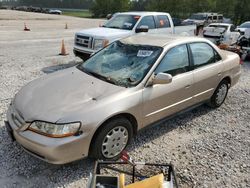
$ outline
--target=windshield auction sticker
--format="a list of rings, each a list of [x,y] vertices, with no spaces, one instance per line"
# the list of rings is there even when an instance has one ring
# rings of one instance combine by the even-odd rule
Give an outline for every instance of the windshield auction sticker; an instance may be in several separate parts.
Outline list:
[[[152,55],[153,51],[145,50],[139,50],[137,54],[137,57],[147,57]]]

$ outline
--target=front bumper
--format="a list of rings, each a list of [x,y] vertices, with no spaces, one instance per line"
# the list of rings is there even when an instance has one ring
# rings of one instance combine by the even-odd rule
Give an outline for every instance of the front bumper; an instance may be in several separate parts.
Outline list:
[[[53,138],[41,135],[36,133],[29,130],[21,131],[19,127],[18,128],[13,120],[12,121],[10,110],[8,110],[7,117],[8,121],[5,122],[6,127],[10,136],[13,135],[12,139],[14,139],[23,147],[25,151],[38,158],[49,163],[56,164],[63,164],[67,163],[84,158],[88,156],[89,147],[91,140],[90,135],[84,133],[78,136],[73,136],[61,138]]]
[[[96,52],[92,50],[90,51],[83,50],[78,48],[74,47],[73,51],[75,55],[75,56],[79,57],[85,61],[90,58],[91,54]]]

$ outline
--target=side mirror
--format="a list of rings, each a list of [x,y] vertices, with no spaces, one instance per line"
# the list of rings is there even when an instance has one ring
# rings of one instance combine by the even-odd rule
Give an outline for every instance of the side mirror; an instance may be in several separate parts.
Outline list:
[[[163,73],[159,73],[156,75],[152,74],[146,85],[146,87],[149,87],[156,84],[167,84],[172,82],[172,76],[171,74]]]
[[[135,29],[136,34],[137,33],[144,32],[148,32],[149,28],[147,27],[149,26],[144,25],[140,26],[140,27]]]
[[[153,79],[153,84],[167,84],[172,82],[172,76],[171,74],[163,73],[158,73]]]

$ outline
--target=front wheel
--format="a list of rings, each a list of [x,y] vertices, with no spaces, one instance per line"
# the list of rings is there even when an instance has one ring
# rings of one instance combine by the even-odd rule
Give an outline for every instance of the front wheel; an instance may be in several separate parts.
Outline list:
[[[121,154],[121,153],[126,147],[130,141],[132,137],[133,132],[132,125],[129,120],[128,120],[124,118],[117,118],[110,121],[104,125],[103,126],[98,132],[96,137],[95,137],[91,146],[91,149],[90,156],[96,159],[109,160],[115,160],[119,158]]]
[[[222,105],[224,102],[226,98],[228,92],[229,86],[228,81],[224,80],[222,80],[216,89],[209,102],[208,105],[213,108],[216,108]]]

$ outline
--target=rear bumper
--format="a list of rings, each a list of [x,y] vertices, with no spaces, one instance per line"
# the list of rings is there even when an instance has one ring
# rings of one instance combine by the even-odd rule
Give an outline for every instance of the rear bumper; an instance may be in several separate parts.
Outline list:
[[[56,164],[63,164],[67,163],[87,157],[89,149],[91,139],[89,134],[84,133],[78,136],[73,136],[61,138],[53,138],[41,135],[36,133],[29,130],[21,131],[19,127],[16,126],[11,117],[10,110],[8,110],[7,117],[8,121],[5,122],[6,127],[10,136],[13,135],[13,138],[23,147],[25,151],[38,158],[49,163]]]

